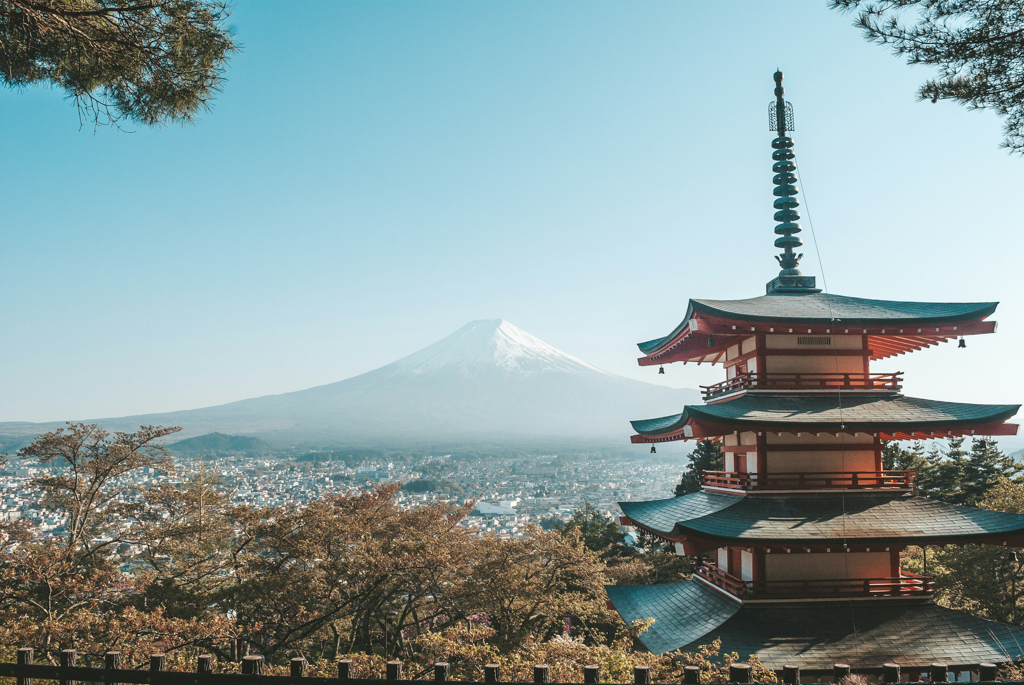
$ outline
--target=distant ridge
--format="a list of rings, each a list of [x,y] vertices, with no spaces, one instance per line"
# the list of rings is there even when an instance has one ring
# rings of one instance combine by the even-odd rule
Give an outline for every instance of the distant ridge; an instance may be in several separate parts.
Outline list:
[[[168,449],[176,454],[187,455],[193,455],[204,454],[208,456],[216,456],[235,453],[266,453],[271,451],[271,446],[261,439],[249,436],[243,436],[227,435],[217,432],[178,441],[167,445]]]
[[[201,409],[99,420],[100,425],[117,430],[133,430],[144,424],[179,425],[187,438],[216,432],[257,437],[273,444],[307,444],[365,446],[483,442],[493,443],[562,441],[612,443],[627,448],[631,419],[679,413],[684,404],[700,402],[698,391],[654,385],[608,373],[553,347],[502,319],[473,321],[438,342],[390,364],[346,380],[291,393],[261,397]],[[0,423],[0,444],[9,444],[61,424],[48,424]]]

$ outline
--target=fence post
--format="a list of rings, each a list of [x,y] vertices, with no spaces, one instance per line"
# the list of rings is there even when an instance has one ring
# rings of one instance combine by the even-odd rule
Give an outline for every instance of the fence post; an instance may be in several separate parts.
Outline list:
[[[339,660],[337,664],[337,676],[340,681],[348,681],[352,676],[352,669],[353,661],[350,659],[346,659],[342,660]]]
[[[994,682],[997,678],[997,665],[990,663],[981,663],[979,666],[979,680],[985,682]]]
[[[213,655],[205,654],[203,655],[199,655],[197,659],[197,674],[213,674]]]
[[[60,654],[60,664],[62,668],[74,668],[77,664],[77,652],[73,649],[63,649]],[[68,678],[66,674],[62,674],[58,685],[75,685],[75,681]]]
[[[247,655],[242,658],[241,663],[241,670],[243,674],[260,676],[264,674],[265,666],[264,656],[260,655]]]
[[[684,685],[699,685],[700,679],[700,666],[688,665],[684,667]]]
[[[834,682],[839,683],[843,679],[851,675],[851,667],[847,664],[836,663],[833,668]]]
[[[783,682],[787,685],[799,685],[800,681],[800,670],[799,666],[793,665],[783,665]]]
[[[935,683],[944,682],[948,682],[948,668],[946,664],[938,663],[931,663],[929,669],[931,682]]]
[[[438,682],[442,683],[447,681],[449,677],[450,667],[448,662],[436,662],[434,665],[434,682]]]
[[[166,655],[162,653],[151,654],[150,661],[150,671],[157,672],[161,672],[166,670]]]
[[[549,666],[545,664],[536,664],[533,669],[533,682],[536,684],[545,684],[550,683],[550,677]]]
[[[735,683],[750,683],[751,668],[749,664],[736,662],[738,663],[730,664],[729,673],[730,682]]]
[[[17,651],[17,660],[16,662],[18,666],[28,666],[33,665],[33,657],[34,653],[32,648],[19,648]],[[33,685],[33,678],[18,677],[16,680],[17,685]]]
[[[397,681],[402,679],[402,662],[399,660],[392,660],[387,662],[386,667],[386,679],[390,681]]]
[[[490,684],[500,683],[500,668],[498,664],[485,664],[484,669],[485,679],[485,683]]]
[[[895,663],[887,663],[883,665],[883,674],[882,683],[899,683],[901,680],[900,666]]]
[[[634,667],[633,671],[634,681],[634,685],[650,685],[651,683],[650,669],[646,666],[639,665]]]
[[[107,671],[118,670],[121,668],[121,653],[118,651],[106,651],[104,656],[105,668]],[[110,685],[114,685],[119,682],[112,673],[105,673],[104,682]]]
[[[305,676],[306,666],[306,660],[302,657],[295,657],[290,660],[290,676],[293,678],[302,678]]]
[[[598,685],[600,682],[600,667],[597,665],[585,665],[583,671],[584,685]]]

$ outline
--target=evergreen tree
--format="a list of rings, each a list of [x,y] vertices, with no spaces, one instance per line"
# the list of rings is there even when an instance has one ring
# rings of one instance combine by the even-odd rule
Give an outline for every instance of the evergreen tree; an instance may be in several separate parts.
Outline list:
[[[578,530],[585,547],[593,551],[601,553],[605,557],[619,556],[628,552],[625,542],[625,536],[618,523],[611,518],[603,514],[588,500],[584,500],[560,529],[564,535]]]
[[[689,456],[690,466],[682,475],[681,482],[675,487],[675,495],[680,496],[700,491],[700,471],[724,470],[724,458],[721,451],[720,443],[707,439],[698,442],[696,447]]]
[[[1024,4],[1018,0],[973,0],[969,2],[942,0],[830,0],[831,8],[843,11],[859,10],[857,23],[868,40],[891,48],[895,54],[906,57],[909,63],[930,65],[936,68],[936,77],[926,81],[918,91],[918,100],[952,100],[971,109],[990,109],[1004,118],[1004,146],[1015,152],[1024,153],[1024,92],[1022,82],[1024,39]]]
[[[0,83],[17,88],[33,84],[48,84],[63,91],[78,104],[80,116],[98,124],[119,122],[120,118],[146,125],[191,121],[195,112],[207,108],[211,97],[220,89],[228,56],[237,49],[226,23],[230,11],[225,3],[214,0],[148,0],[142,4],[118,0],[3,0],[0,6]]]

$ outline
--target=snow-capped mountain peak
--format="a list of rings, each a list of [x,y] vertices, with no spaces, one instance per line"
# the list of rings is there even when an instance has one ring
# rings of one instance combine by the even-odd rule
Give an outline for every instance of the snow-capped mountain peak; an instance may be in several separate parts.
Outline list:
[[[603,371],[555,348],[507,321],[495,319],[473,321],[441,340],[411,355],[384,367],[391,374],[429,375],[447,371],[456,371],[474,375],[496,371],[506,374],[526,375],[553,371],[610,375]]]

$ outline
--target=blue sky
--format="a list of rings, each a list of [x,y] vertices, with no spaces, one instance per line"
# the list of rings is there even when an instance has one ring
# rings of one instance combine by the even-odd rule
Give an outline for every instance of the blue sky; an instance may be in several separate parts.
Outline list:
[[[52,89],[0,90],[3,222],[0,232],[0,421],[80,419],[199,407],[342,380],[411,353],[477,318],[504,318],[559,348],[621,375],[689,387],[719,379],[721,370],[674,365],[661,377],[636,365],[636,342],[664,334],[680,321],[689,297],[735,298],[757,296],[774,274],[770,142],[767,120],[774,68],[782,67],[796,115],[796,152],[830,290],[843,295],[913,300],[1000,300],[998,334],[877,364],[878,370],[904,370],[909,394],[963,401],[1018,402],[1024,399],[1020,353],[1024,316],[1020,261],[1024,163],[999,149],[1000,122],[993,114],[915,101],[915,89],[928,74],[865,42],[851,19],[815,3],[588,2],[239,2],[230,21],[244,50],[232,60],[224,91],[196,125],[126,133],[80,126],[73,105]],[[803,272],[822,276],[805,219]]]

